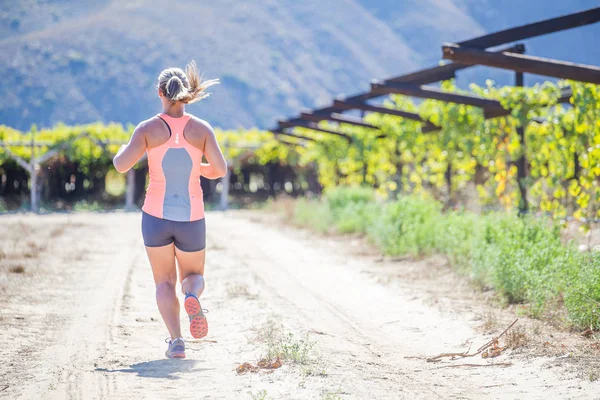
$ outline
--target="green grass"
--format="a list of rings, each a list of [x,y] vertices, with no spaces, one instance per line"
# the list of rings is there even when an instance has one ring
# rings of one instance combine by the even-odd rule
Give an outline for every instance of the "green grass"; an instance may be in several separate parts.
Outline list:
[[[260,359],[271,360],[276,360],[278,357],[281,361],[306,366],[310,366],[318,360],[317,353],[315,349],[315,343],[309,339],[308,334],[302,338],[298,338],[295,334],[290,332],[285,333],[282,325],[274,320],[268,320],[265,324],[258,329],[256,335],[252,340],[254,342],[261,342],[264,346],[264,352]]]
[[[479,287],[493,287],[506,304],[525,304],[531,316],[542,318],[550,314],[557,315],[557,308],[566,309],[567,319],[563,323],[572,327],[600,329],[600,252],[580,253],[572,243],[562,243],[559,227],[550,220],[498,212],[481,215],[455,211],[443,213],[441,204],[433,200],[414,196],[402,197],[390,202],[378,202],[372,189],[356,188],[337,188],[326,194],[322,200],[301,200],[297,203],[294,215],[297,223],[322,232],[329,232],[332,226],[340,233],[362,232],[384,253],[390,255],[410,255],[416,257],[438,254],[446,255],[457,270],[466,275]]]
[[[80,200],[82,201],[77,201],[73,206],[72,210],[75,212],[97,212],[106,210],[107,208],[103,206],[99,203],[97,201],[89,202],[86,200]]]
[[[312,200],[299,199],[296,204],[294,211],[294,220],[297,225],[315,230],[321,233],[326,233],[330,231],[334,221],[332,213],[327,204]]]
[[[267,390],[263,390],[265,389],[261,390],[256,393],[252,392],[253,391],[248,392],[252,399],[253,400],[266,400],[267,398]]]
[[[277,337],[267,343],[267,350],[265,358],[270,360],[274,360],[278,358],[284,361],[290,362],[302,365],[309,365],[315,358],[314,347],[315,343],[309,340],[308,337],[297,339],[293,333],[287,333],[289,334]]]

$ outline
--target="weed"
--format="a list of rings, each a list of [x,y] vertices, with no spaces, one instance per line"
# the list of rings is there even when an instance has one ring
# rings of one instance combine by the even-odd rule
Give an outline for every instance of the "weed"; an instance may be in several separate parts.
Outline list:
[[[509,348],[513,349],[517,349],[525,346],[529,342],[529,338],[522,328],[517,327],[508,331],[505,338],[506,344]]]
[[[270,343],[276,341],[280,336],[281,338],[283,328],[281,324],[277,323],[274,319],[269,319],[259,328],[255,329],[255,333],[254,337],[249,340],[252,343]]]
[[[293,333],[284,334],[282,326],[273,320],[268,320],[263,326],[258,329],[254,338],[250,339],[250,342],[257,342],[265,344],[264,354],[261,358],[262,361],[271,361],[279,359],[284,362],[290,362],[303,365],[307,365],[316,359],[314,347],[315,343],[310,341],[307,334],[305,338],[297,339]]]
[[[252,399],[253,400],[263,400],[267,399],[267,390],[263,390],[265,389],[261,390],[256,393],[250,391],[249,393]]]
[[[267,344],[267,349],[265,359],[272,360],[279,359],[286,361],[304,365],[310,363],[314,358],[313,351],[315,343],[309,340],[308,336],[303,339],[296,339],[293,333],[289,333]]]
[[[327,371],[322,367],[317,367],[309,365],[302,367],[301,374],[304,376],[311,376],[324,377],[328,376]]]
[[[229,297],[234,298],[240,297],[247,298],[253,298],[257,297],[249,293],[248,288],[246,285],[242,284],[231,284],[233,285],[228,285],[227,289],[227,293]]]
[[[338,390],[334,391],[328,391],[322,394],[322,400],[341,400],[341,398],[340,394],[343,393],[341,389],[340,387]]]

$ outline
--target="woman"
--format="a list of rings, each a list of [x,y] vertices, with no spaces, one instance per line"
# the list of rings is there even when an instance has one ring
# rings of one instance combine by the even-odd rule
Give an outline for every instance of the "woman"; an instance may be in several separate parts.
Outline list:
[[[198,299],[204,290],[205,238],[205,228],[203,195],[200,183],[200,176],[211,179],[222,177],[226,174],[227,166],[212,129],[208,123],[185,112],[185,105],[198,101],[208,96],[205,89],[219,81],[215,80],[201,81],[196,65],[193,61],[187,66],[185,74],[180,68],[169,68],[162,71],[158,78],[158,95],[162,102],[163,112],[139,124],[134,131],[129,143],[121,147],[113,162],[116,169],[122,173],[128,171],[147,152],[150,179],[143,207],[142,222],[142,234],[156,285],[156,298],[159,310],[170,334],[169,346],[165,354],[169,358],[185,358],[185,343],[181,334],[179,313],[180,309],[175,287],[177,280],[176,261],[179,267],[179,275],[182,291],[185,295],[184,306],[190,321],[190,333],[195,338],[201,338],[207,335],[208,325]],[[202,163],[203,155],[209,163]]]

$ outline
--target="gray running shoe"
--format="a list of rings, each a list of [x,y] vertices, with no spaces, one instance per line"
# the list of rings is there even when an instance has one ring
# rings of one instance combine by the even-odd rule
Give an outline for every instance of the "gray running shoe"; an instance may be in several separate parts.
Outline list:
[[[179,338],[172,340],[168,339],[164,340],[170,345],[165,353],[167,358],[185,358],[185,342],[183,338]]]

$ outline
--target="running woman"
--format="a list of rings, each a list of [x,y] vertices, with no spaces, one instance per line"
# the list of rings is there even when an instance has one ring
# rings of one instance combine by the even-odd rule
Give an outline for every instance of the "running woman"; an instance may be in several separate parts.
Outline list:
[[[205,218],[200,176],[210,179],[220,178],[226,174],[227,166],[211,126],[205,121],[185,112],[185,105],[198,101],[208,96],[205,90],[219,81],[215,80],[202,81],[193,60],[187,67],[185,72],[179,68],[169,68],[162,71],[158,78],[158,95],[162,103],[163,112],[139,124],[134,131],[128,144],[122,146],[113,161],[116,170],[122,173],[129,171],[146,152],[149,166],[149,182],[142,211],[142,235],[156,285],[156,299],[160,313],[170,334],[166,356],[170,358],[185,358],[185,342],[181,334],[180,319],[180,307],[175,287],[177,282],[177,262],[182,292],[185,296],[184,307],[189,317],[191,335],[195,338],[201,338],[207,335],[208,327],[199,299],[204,290],[205,246]],[[203,164],[203,155],[208,162]]]

